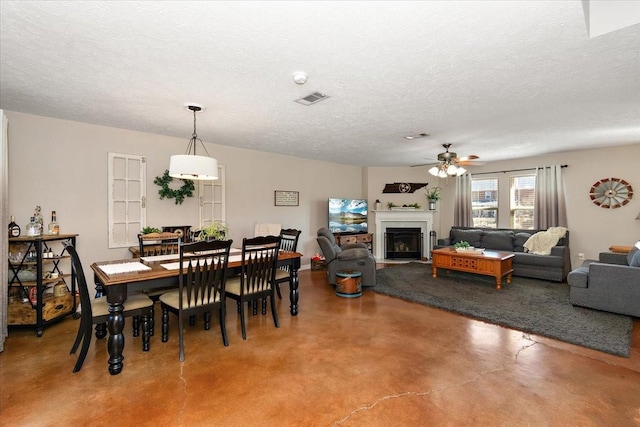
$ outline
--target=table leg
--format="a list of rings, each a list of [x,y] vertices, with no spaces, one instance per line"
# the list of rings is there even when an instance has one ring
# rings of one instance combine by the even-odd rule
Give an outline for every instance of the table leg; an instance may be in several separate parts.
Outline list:
[[[507,276],[507,284],[511,284],[512,282],[512,273],[509,273]]]
[[[290,271],[290,312],[292,316],[296,316],[298,314],[298,310],[299,290],[298,292],[299,281],[297,269],[293,268]]]
[[[123,333],[124,323],[123,309],[127,294],[127,289],[126,285],[117,285],[109,287],[107,294],[107,301],[109,304],[109,312],[107,326],[109,333],[108,343],[109,361],[109,372],[113,375],[119,374],[123,367],[123,352],[125,341]]]
[[[437,278],[437,268],[436,266],[432,264],[432,276],[433,278]]]
[[[496,277],[496,289],[499,290],[502,288],[502,277],[503,276],[499,275],[497,276]]]

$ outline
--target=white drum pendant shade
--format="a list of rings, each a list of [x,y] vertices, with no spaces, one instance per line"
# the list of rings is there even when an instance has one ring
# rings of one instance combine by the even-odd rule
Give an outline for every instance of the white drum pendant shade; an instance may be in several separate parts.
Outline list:
[[[170,157],[169,176],[174,178],[194,180],[214,180],[218,179],[218,164],[216,159],[209,157],[190,154],[183,155],[174,155]]]

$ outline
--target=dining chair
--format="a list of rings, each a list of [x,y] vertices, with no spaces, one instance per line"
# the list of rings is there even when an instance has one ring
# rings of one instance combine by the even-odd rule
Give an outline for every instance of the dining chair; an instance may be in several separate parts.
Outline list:
[[[184,329],[183,325],[185,316],[192,318],[195,314],[204,313],[205,330],[210,330],[211,310],[218,310],[223,344],[228,347],[228,341],[226,326],[225,282],[227,278],[228,259],[232,240],[225,241],[204,241],[180,245],[179,271],[183,272],[179,276],[179,286],[177,290],[163,293],[160,297],[160,301],[162,309],[162,342],[167,342],[169,333],[169,311],[178,315],[179,351],[180,361],[184,361]]]
[[[275,327],[279,327],[275,299],[274,282],[281,239],[280,236],[261,236],[252,238],[244,238],[242,248],[242,260],[241,275],[228,278],[224,295],[237,301],[241,322],[242,336],[246,341],[246,325],[244,311],[244,303],[251,307],[255,316],[257,312],[257,301],[269,299]],[[262,312],[266,315],[266,305],[263,305]]]
[[[296,229],[282,229],[280,232],[281,242],[280,247],[280,251],[296,252],[299,238],[301,231]],[[282,299],[280,287],[280,283],[290,283],[290,266],[281,266],[276,270],[275,281],[275,288],[279,299]]]
[[[109,306],[105,296],[94,298],[90,297],[86,279],[80,259],[74,246],[69,243],[65,243],[65,247],[71,258],[71,265],[76,275],[79,293],[80,293],[81,313],[79,329],[74,343],[69,354],[74,354],[82,341],[82,347],[73,370],[74,373],[80,371],[87,354],[92,337],[92,325],[106,323],[109,315]],[[148,319],[153,308],[153,301],[147,296],[140,294],[128,295],[124,305],[123,316],[134,318],[134,337],[139,336],[139,319],[142,315],[143,334],[142,339],[142,351],[148,351],[150,347],[149,340],[150,336]]]
[[[167,255],[179,255],[180,245],[183,237],[181,232],[168,232],[144,234],[138,234],[139,250],[139,257],[145,257]],[[176,285],[147,289],[140,291],[153,300],[154,303],[158,302],[161,295],[166,292],[171,291],[176,289]],[[155,330],[155,312],[152,311],[150,322],[150,332],[153,337]]]

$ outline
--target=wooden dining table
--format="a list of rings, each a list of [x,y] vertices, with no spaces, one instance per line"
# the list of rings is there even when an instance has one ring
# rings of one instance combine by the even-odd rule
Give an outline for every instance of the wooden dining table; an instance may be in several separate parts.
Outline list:
[[[105,292],[109,308],[109,314],[106,326],[108,333],[108,349],[109,355],[108,366],[109,372],[113,375],[119,374],[123,368],[124,334],[123,336],[124,322],[123,309],[128,293],[135,291],[172,286],[178,286],[179,268],[175,268],[175,263],[180,261],[177,253],[172,260],[170,256],[146,257],[138,259],[113,260],[93,263],[91,267],[94,273],[94,278],[97,292]],[[295,317],[298,313],[298,301],[299,297],[298,286],[298,271],[300,267],[302,254],[296,252],[280,251],[278,257],[278,266],[289,266],[291,287],[289,294],[291,315]],[[242,265],[240,249],[233,249],[229,258],[228,267],[233,274],[239,273]],[[99,325],[96,329],[96,336],[105,337],[104,325]]]

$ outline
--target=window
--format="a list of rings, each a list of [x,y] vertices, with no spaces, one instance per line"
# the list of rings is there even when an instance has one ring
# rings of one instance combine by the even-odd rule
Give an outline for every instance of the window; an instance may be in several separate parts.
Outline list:
[[[215,221],[225,222],[226,215],[225,208],[225,169],[223,165],[218,165],[218,179],[211,181],[200,181],[199,186],[200,221],[200,228],[205,227]]]
[[[475,227],[497,228],[498,222],[498,178],[491,178],[487,179],[472,179],[472,203],[473,225]]]
[[[510,227],[518,229],[534,229],[534,211],[535,189],[536,178],[534,174],[529,176],[510,177]]]
[[[144,228],[146,221],[146,158],[142,156],[124,154],[108,153],[108,208],[109,248],[129,247],[138,245],[137,233]]]

